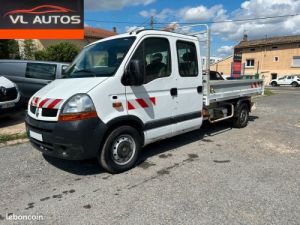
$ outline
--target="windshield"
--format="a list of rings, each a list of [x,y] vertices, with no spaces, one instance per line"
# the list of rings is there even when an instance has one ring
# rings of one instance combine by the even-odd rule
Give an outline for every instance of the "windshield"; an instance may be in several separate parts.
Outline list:
[[[136,37],[126,37],[128,38],[123,38],[105,41],[86,47],[82,51],[77,57],[69,68],[64,72],[64,77],[68,78],[91,77],[108,77],[113,76],[119,67],[134,41]]]

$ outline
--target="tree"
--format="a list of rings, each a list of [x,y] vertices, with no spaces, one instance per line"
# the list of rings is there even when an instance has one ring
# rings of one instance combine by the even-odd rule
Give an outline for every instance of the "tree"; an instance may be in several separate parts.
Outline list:
[[[15,40],[0,40],[0,59],[20,59],[19,48],[18,42]]]
[[[24,40],[24,53],[23,58],[27,60],[33,60],[35,59],[34,54],[36,50],[36,48],[33,41],[31,40]]]
[[[50,61],[65,62],[72,62],[73,60],[78,54],[80,50],[76,45],[68,42],[61,42],[61,43],[54,45],[50,46],[44,50],[35,52],[35,56],[36,60]]]

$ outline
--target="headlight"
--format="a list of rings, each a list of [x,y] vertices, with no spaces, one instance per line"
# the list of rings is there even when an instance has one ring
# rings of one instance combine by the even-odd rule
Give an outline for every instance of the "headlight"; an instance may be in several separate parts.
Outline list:
[[[60,114],[59,119],[61,121],[72,121],[85,119],[97,117],[97,115],[95,107],[91,99],[88,95],[84,94],[77,94],[69,99],[64,105]]]

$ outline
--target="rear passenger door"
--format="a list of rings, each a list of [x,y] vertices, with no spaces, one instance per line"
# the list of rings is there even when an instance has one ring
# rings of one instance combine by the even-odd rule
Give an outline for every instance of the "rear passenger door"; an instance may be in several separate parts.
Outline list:
[[[145,126],[146,144],[151,142],[171,136],[173,135],[174,122],[173,117],[176,113],[176,96],[171,94],[171,89],[176,87],[176,81],[174,77],[171,60],[174,55],[171,55],[171,48],[170,39],[153,36],[147,36],[140,42],[131,59],[132,60],[139,60],[142,65],[142,72],[145,78],[144,84],[141,86],[132,86],[126,87],[127,109],[129,114],[138,117],[144,122]]]
[[[22,87],[23,91],[22,91],[26,98],[28,99],[38,91],[56,78],[56,75],[57,65],[53,64],[39,63],[27,63],[24,82],[23,81]]]
[[[202,116],[201,114],[203,106],[202,79],[202,73],[199,51],[200,53],[199,44],[193,41],[187,41],[177,40],[176,44],[177,62],[177,89],[178,94],[176,98],[177,103],[176,122],[175,130],[176,134],[182,133],[200,127],[202,123]]]

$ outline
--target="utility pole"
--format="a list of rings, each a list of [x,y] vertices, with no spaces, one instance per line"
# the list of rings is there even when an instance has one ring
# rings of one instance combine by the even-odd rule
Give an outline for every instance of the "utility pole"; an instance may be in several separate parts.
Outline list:
[[[151,16],[150,25],[151,29],[154,29],[154,18],[155,17]]]

